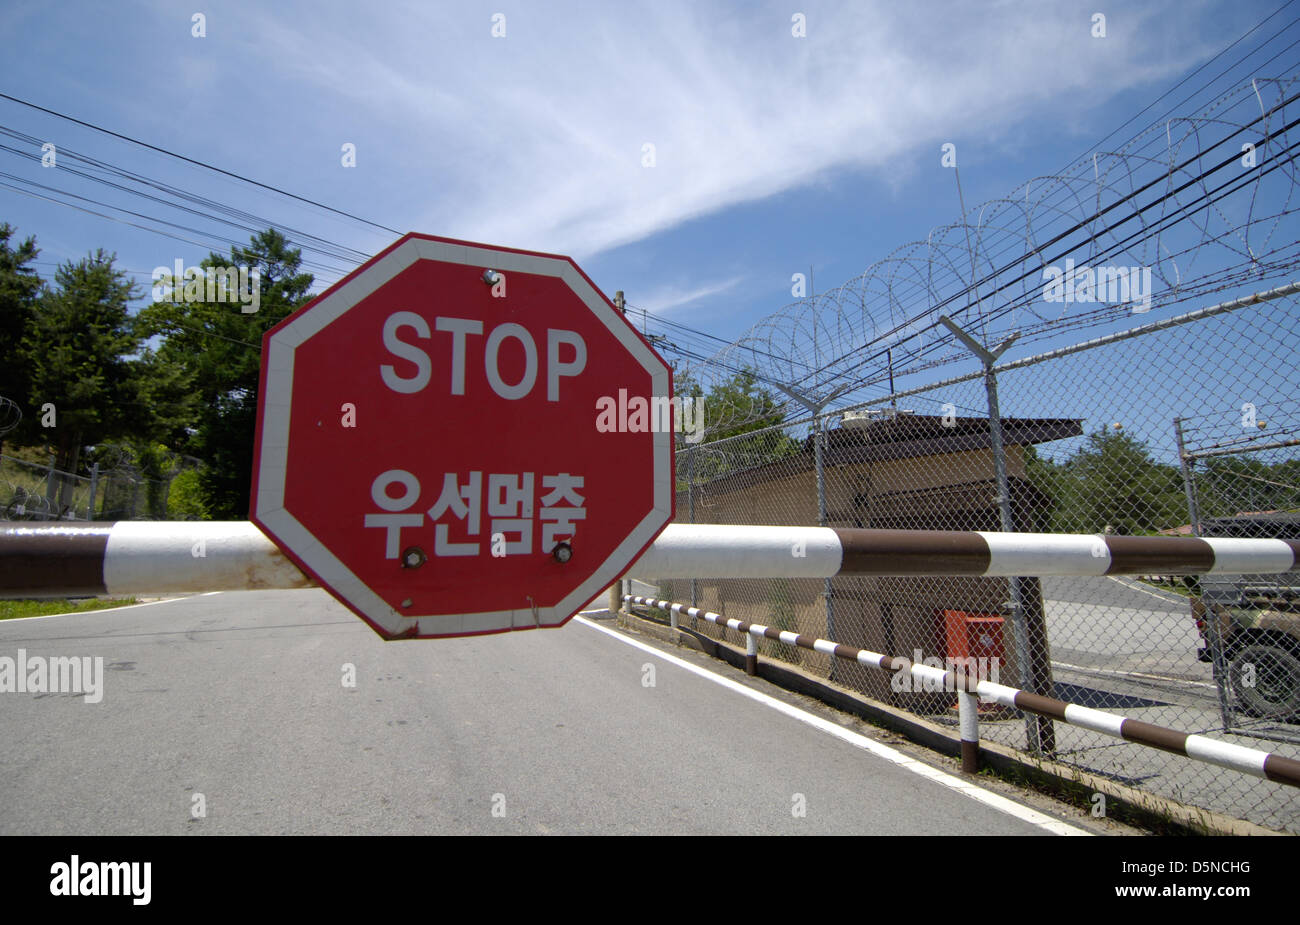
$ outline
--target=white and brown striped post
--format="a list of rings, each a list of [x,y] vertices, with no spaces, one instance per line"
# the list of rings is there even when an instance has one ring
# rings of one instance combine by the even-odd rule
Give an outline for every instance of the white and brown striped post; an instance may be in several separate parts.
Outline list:
[[[957,692],[959,720],[960,754],[962,770],[967,773],[974,773],[978,771],[979,732],[978,709],[978,697],[958,684]]]

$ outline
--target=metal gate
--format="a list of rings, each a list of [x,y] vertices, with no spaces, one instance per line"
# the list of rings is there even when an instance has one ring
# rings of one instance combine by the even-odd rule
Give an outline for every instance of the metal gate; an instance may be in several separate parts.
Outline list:
[[[1212,664],[1224,729],[1269,739],[1300,742],[1300,571],[1273,575],[1207,575],[1191,582],[1191,607],[1204,642],[1199,658]],[[1192,532],[1209,537],[1300,539],[1300,410],[1293,401],[1267,406],[1247,401],[1227,411],[1174,419]]]

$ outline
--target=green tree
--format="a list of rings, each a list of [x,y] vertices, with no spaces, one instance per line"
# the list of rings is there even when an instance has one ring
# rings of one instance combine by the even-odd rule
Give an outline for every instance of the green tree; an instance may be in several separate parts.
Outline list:
[[[1214,457],[1199,462],[1196,474],[1196,486],[1199,510],[1202,517],[1218,517],[1253,511],[1293,510],[1300,505],[1300,460],[1292,459],[1269,465],[1254,456],[1243,455]]]
[[[1033,453],[1027,460],[1027,469],[1032,482],[1053,500],[1049,523],[1054,532],[1079,533],[1101,532],[1107,527],[1120,534],[1149,534],[1186,523],[1187,513],[1181,475],[1176,466],[1156,462],[1143,442],[1123,433],[1101,429],[1087,437],[1087,443],[1061,465],[1040,459]]]
[[[179,461],[174,453],[161,444],[144,441],[137,443],[132,447],[136,464],[145,482],[145,503],[148,517],[152,519],[166,519],[168,515],[168,487],[172,479],[179,471]]]
[[[152,445],[160,443],[171,449],[182,447],[188,443],[201,408],[201,397],[194,388],[193,372],[178,361],[174,353],[143,347],[132,361],[133,377],[131,444],[138,454],[147,452]]]
[[[172,520],[205,520],[210,516],[203,497],[198,470],[191,468],[183,471],[177,475],[171,481],[167,498],[167,517]]]
[[[1076,472],[1066,463],[1059,464],[1051,460],[1040,457],[1035,446],[1026,446],[1024,450],[1026,471],[1030,482],[1048,498],[1048,508],[1040,514],[1040,525],[1044,531],[1063,533],[1085,530],[1083,516],[1079,508],[1083,488]]]
[[[703,395],[702,387],[689,370],[682,370],[677,367],[676,361],[674,361],[672,370],[673,384],[673,392],[674,396],[697,398]]]
[[[29,367],[28,401],[45,437],[55,449],[55,469],[75,472],[83,445],[122,434],[138,419],[131,359],[139,344],[127,307],[136,290],[123,271],[113,269],[114,256],[100,250],[77,263],[67,262],[56,271],[54,288],[42,291],[38,309],[28,323],[21,348]],[[58,504],[69,504],[70,484],[65,486]]]
[[[678,450],[689,454],[683,467],[679,467],[679,491],[692,471],[697,485],[739,470],[755,467],[801,452],[802,444],[789,436],[780,428],[784,415],[781,402],[771,391],[760,385],[756,370],[745,368],[716,383],[705,392],[690,376],[679,377],[674,383],[679,395],[686,391],[697,397],[703,393],[705,428],[709,443],[679,445]]]
[[[43,283],[38,274],[28,265],[40,254],[34,238],[29,237],[14,248],[9,243],[16,231],[8,223],[0,223],[0,396],[14,402],[23,415],[24,433],[31,433],[32,411],[26,407],[30,389],[30,366],[23,342],[34,314]],[[3,450],[4,428],[16,423],[10,415],[0,413],[0,450]]]
[[[165,338],[153,362],[169,372],[173,386],[186,385],[196,405],[191,430],[183,446],[186,452],[205,461],[200,476],[204,506],[216,518],[242,519],[248,515],[259,377],[261,339],[265,332],[306,303],[313,276],[301,271],[301,250],[291,249],[285,237],[273,228],[252,237],[248,247],[232,248],[229,258],[212,253],[202,264],[202,268],[247,267],[260,273],[258,311],[245,314],[237,301],[157,301],[140,312],[141,323],[148,334],[161,334]]]
[[[711,440],[717,440],[765,429],[781,423],[784,417],[781,407],[782,403],[771,391],[759,385],[756,371],[747,367],[712,386],[705,395],[705,405]]]

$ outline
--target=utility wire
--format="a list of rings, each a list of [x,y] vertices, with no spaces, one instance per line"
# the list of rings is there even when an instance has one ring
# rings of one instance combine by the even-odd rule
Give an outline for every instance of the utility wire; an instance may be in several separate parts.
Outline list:
[[[346,211],[335,208],[244,176],[134,138],[10,95],[0,92],[0,98],[139,146],[263,189],[400,236],[401,232]]]

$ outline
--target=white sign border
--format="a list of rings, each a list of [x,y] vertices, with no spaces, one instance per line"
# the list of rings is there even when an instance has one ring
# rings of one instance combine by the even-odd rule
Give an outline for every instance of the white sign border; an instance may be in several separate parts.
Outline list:
[[[270,335],[266,347],[254,519],[271,538],[312,573],[324,587],[361,616],[385,638],[440,638],[559,626],[623,574],[671,518],[675,491],[671,432],[654,432],[654,507],[588,579],[554,606],[453,615],[408,617],[386,603],[284,508],[295,349],[420,259],[494,269],[506,274],[517,272],[560,278],[652,377],[653,394],[668,395],[671,376],[660,359],[567,258],[499,250],[480,245],[407,234],[384,255],[356,271]]]

